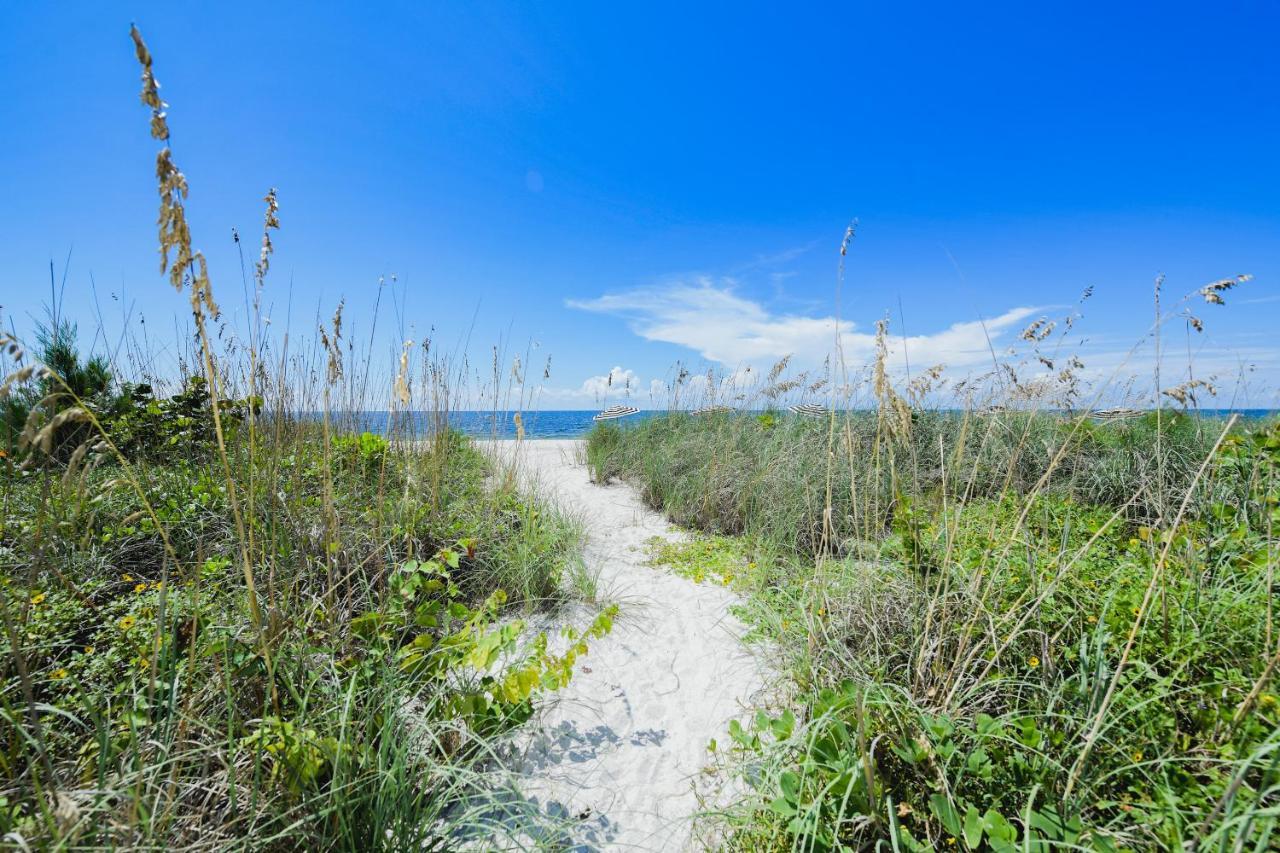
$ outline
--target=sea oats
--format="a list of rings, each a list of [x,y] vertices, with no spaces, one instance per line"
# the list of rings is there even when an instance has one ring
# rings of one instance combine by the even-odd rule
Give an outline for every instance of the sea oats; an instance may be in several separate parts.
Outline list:
[[[1045,317],[1041,317],[1030,324],[1020,334],[1021,339],[1031,342],[1039,342],[1044,340],[1053,330],[1056,326],[1056,322],[1051,322]]]
[[[907,390],[908,396],[912,403],[918,405],[935,387],[945,370],[945,364],[935,364],[908,383]]]
[[[857,220],[855,219],[848,225],[840,246],[840,253],[841,257],[846,256],[849,247],[856,233]]]
[[[911,417],[910,407],[896,392],[889,378],[886,366],[888,358],[888,319],[877,320],[875,340],[876,355],[873,365],[873,389],[880,406],[881,416],[885,418],[891,437],[904,442],[910,433]]]
[[[791,355],[786,355],[777,361],[772,367],[769,373],[766,381],[771,383],[777,379],[786,369],[789,364],[791,359]]]
[[[1235,277],[1218,280],[1205,286],[1198,291],[1207,303],[1221,305],[1226,304],[1220,294],[1252,279],[1252,275],[1244,274]]]
[[[1197,389],[1202,390],[1211,396],[1217,396],[1217,388],[1209,381],[1197,379],[1192,379],[1170,388],[1164,389],[1162,393],[1185,407],[1188,403],[1198,406]]]
[[[279,230],[277,191],[273,186],[263,199],[266,203],[266,209],[264,215],[264,225],[259,260],[255,265],[255,273],[260,284],[267,274],[274,249],[270,235],[271,230]]]
[[[327,331],[322,324],[319,329],[322,345],[328,354],[327,371],[327,378],[330,385],[334,385],[343,373],[343,363],[340,343],[341,339],[342,314],[345,300],[340,300],[332,319],[332,332]]]
[[[408,376],[409,351],[415,343],[411,340],[405,340],[399,360],[399,368],[395,380],[393,390],[396,398],[401,405],[408,406],[411,397]]]

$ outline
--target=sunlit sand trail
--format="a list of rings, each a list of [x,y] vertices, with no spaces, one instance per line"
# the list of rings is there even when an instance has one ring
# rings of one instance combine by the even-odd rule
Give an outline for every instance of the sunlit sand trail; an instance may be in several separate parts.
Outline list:
[[[514,779],[526,804],[566,822],[563,836],[542,841],[577,849],[678,850],[702,848],[705,839],[695,838],[692,815],[725,794],[724,782],[705,772],[710,739],[724,741],[729,720],[743,717],[762,691],[764,668],[758,651],[741,643],[744,625],[728,611],[737,599],[723,587],[692,582],[647,565],[646,542],[652,537],[678,537],[662,517],[644,505],[631,485],[596,486],[579,460],[581,441],[524,441],[518,448],[522,476],[585,524],[587,569],[598,575],[598,599],[619,602],[621,610],[611,635],[592,643],[568,687],[552,698],[519,739]],[[515,443],[500,443],[497,452],[513,452]]]

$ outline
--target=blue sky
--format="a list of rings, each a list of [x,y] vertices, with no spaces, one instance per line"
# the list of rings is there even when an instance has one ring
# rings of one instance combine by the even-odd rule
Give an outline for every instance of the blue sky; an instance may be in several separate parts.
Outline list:
[[[155,55],[178,162],[192,185],[189,209],[196,245],[210,257],[216,290],[239,297],[240,275],[230,228],[256,242],[264,190],[278,187],[282,227],[266,299],[276,327],[307,334],[345,296],[350,324],[367,330],[381,276],[395,273],[399,320],[382,305],[387,336],[470,343],[482,363],[493,343],[553,360],[544,406],[592,407],[601,376],[631,377],[639,399],[678,362],[732,371],[795,352],[798,366],[814,366],[834,334],[838,247],[848,221],[859,219],[839,308],[851,354],[863,356],[872,325],[888,311],[914,363],[945,361],[958,371],[982,369],[988,334],[1002,347],[1032,318],[1064,312],[1091,285],[1076,343],[1090,367],[1105,370],[1149,330],[1153,277],[1164,272],[1170,296],[1240,272],[1256,277],[1220,307],[1196,304],[1207,331],[1192,342],[1201,363],[1227,386],[1240,364],[1251,364],[1249,402],[1271,405],[1280,364],[1280,107],[1279,6],[1261,1],[1188,4],[831,4],[788,10],[774,4],[100,4],[18,4],[0,19],[0,199],[0,300],[6,321],[25,329],[48,296],[48,262],[67,267],[67,308],[86,327],[96,326],[92,281],[112,334],[127,306],[169,337],[187,309],[156,269],[154,165],[127,27],[137,21]]]

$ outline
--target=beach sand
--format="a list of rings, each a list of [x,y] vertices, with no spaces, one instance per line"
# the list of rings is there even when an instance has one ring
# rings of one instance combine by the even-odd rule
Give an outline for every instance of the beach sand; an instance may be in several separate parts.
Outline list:
[[[598,576],[597,601],[619,603],[621,612],[610,635],[591,643],[589,654],[578,663],[571,683],[541,706],[538,716],[516,735],[511,766],[522,806],[562,822],[556,837],[535,839],[536,844],[560,849],[699,850],[711,840],[695,838],[692,816],[730,794],[723,781],[706,772],[711,738],[726,743],[728,722],[745,717],[763,692],[766,671],[760,649],[743,645],[744,624],[729,612],[737,597],[720,585],[695,583],[649,565],[645,545],[651,537],[678,539],[680,535],[627,484],[596,485],[581,462],[582,442],[567,439],[488,443],[488,451],[509,460],[513,456],[524,481],[585,524],[587,569]],[[600,607],[582,605],[546,624],[586,624]]]

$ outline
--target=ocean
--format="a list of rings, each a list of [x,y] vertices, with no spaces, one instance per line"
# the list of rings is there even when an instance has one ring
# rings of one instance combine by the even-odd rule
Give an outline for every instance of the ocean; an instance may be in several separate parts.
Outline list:
[[[583,438],[595,424],[592,419],[598,410],[550,410],[521,412],[525,438],[536,439]],[[450,427],[470,436],[481,438],[512,439],[516,437],[515,411],[463,410],[448,413],[448,422]],[[338,429],[382,433],[387,431],[388,417],[386,412],[362,412],[334,418]],[[406,415],[413,419],[411,432],[421,434],[429,432],[437,417],[433,413],[413,412]],[[665,410],[644,411],[610,422],[622,425],[634,424],[653,417],[667,414]],[[1276,414],[1276,410],[1262,409],[1234,410],[1245,420],[1262,419]],[[1222,418],[1233,412],[1226,409],[1201,409],[1198,413],[1203,418]],[[791,416],[784,411],[780,415]]]
[[[523,425],[525,438],[539,439],[583,438],[594,424],[592,418],[599,410],[562,410],[526,411],[519,412]],[[461,410],[448,412],[448,424],[450,428],[476,438],[515,439],[517,434],[514,411],[472,410]],[[366,431],[385,434],[388,429],[388,414],[384,412],[339,413],[333,417],[336,429],[347,431]],[[426,434],[437,424],[439,415],[429,412],[411,412],[397,415],[398,418],[408,417],[412,419],[408,431],[415,434]],[[665,411],[640,411],[617,422],[633,423],[666,413]]]

